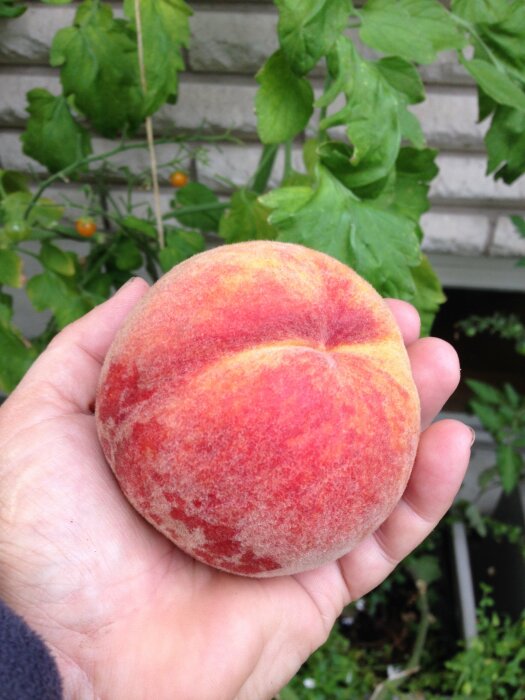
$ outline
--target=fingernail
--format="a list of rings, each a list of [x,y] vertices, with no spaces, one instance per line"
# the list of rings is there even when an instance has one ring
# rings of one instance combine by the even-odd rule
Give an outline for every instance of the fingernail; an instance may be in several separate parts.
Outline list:
[[[471,432],[471,439],[470,446],[472,447],[476,439],[476,434],[475,430],[471,427],[469,427],[469,428]]]
[[[137,278],[137,276],[133,276],[124,283],[115,293],[115,295],[119,294],[121,292],[126,288],[132,284]]]

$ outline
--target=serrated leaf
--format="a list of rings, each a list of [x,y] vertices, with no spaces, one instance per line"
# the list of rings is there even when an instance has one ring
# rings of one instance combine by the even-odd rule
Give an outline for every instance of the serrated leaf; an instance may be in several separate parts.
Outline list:
[[[257,74],[256,79],[260,86],[257,92],[255,100],[255,109],[257,117],[257,131],[263,144],[273,144],[285,142],[291,140],[305,128],[313,112],[313,105],[314,99],[313,90],[308,80],[297,76],[291,69],[282,51],[277,51],[265,63]]]
[[[326,253],[351,266],[371,283],[381,294],[405,298],[414,295],[414,286],[409,267],[418,265],[420,260],[419,244],[412,222],[389,212],[376,209],[372,204],[360,201],[325,168],[318,166],[318,182],[314,188],[304,187],[282,188],[259,198],[263,205],[273,210],[268,220],[278,231],[277,240],[299,243]]]
[[[65,276],[71,276],[75,274],[75,256],[69,252],[63,251],[58,247],[48,242],[44,242],[42,245],[39,257],[43,266],[50,270]]]
[[[514,490],[518,483],[523,465],[523,460],[520,454],[514,450],[510,445],[504,444],[499,444],[497,450],[497,465],[501,480],[502,486],[505,492],[509,493]]]
[[[198,253],[204,251],[205,247],[205,239],[201,233],[194,231],[187,231],[179,229],[172,229],[167,232],[166,241],[166,247],[159,252],[159,261],[164,272],[166,272],[178,264]]]
[[[34,276],[28,280],[26,287],[26,291],[29,298],[34,307],[38,311],[43,311],[47,309],[56,310],[69,297],[69,291],[67,285],[61,277],[53,272],[47,270],[42,273]]]
[[[80,294],[71,283],[67,282],[63,277],[50,270],[44,270],[44,272],[33,277],[27,282],[26,291],[31,302],[37,311],[43,311],[49,308],[53,313],[60,329],[81,316],[89,310],[92,306],[87,299]]]
[[[89,133],[73,119],[67,100],[62,96],[55,97],[45,89],[36,88],[27,93],[29,118],[26,123],[26,129],[21,137],[24,153],[47,167],[50,172],[55,173],[88,156],[91,152],[91,145]]]
[[[201,183],[195,182],[191,182],[179,190],[174,200],[174,214],[181,224],[189,228],[199,229],[205,231],[215,231],[218,229],[221,213],[219,209],[214,209],[192,212],[194,213],[179,213],[178,209],[214,205],[219,204],[219,200],[216,194],[212,190]]]
[[[507,400],[512,408],[517,409],[520,405],[522,398],[513,386],[509,383],[505,382],[503,386],[503,391]]]
[[[4,284],[16,288],[22,287],[22,261],[19,255],[15,252],[11,250],[4,250],[0,249],[0,284]]]
[[[144,114],[151,114],[167,101],[173,103],[177,97],[179,72],[185,68],[182,54],[182,47],[188,47],[190,35],[189,18],[193,12],[184,0],[140,0],[140,6],[145,72],[147,87]],[[124,0],[124,13],[135,21],[135,0]]]
[[[104,136],[113,137],[122,132],[136,129],[143,119],[144,111],[144,100],[139,78],[137,48],[124,22],[114,19],[110,6],[90,0],[84,0],[77,11],[74,26],[62,29],[55,35],[51,48],[50,65],[61,68],[60,76],[65,96],[73,96],[75,105],[91,122],[94,128]]]
[[[0,390],[6,393],[11,392],[16,386],[36,357],[36,351],[30,345],[25,343],[19,331],[13,327],[0,324],[0,356],[3,360],[0,363]]]
[[[359,32],[362,41],[378,51],[389,55],[398,56],[408,61],[424,64],[434,63],[439,51],[462,48],[466,42],[462,32],[442,5],[436,0],[369,0],[359,13],[362,23]]]
[[[348,39],[341,36],[332,55],[337,55],[337,70],[344,71],[344,82],[337,74],[334,84],[343,91],[347,99],[344,107],[321,121],[320,127],[323,131],[333,126],[344,125],[349,139],[353,147],[353,152],[348,168],[347,184],[353,188],[365,186],[386,176],[393,166],[399,151],[401,140],[401,129],[399,119],[399,108],[405,104],[399,93],[391,87],[373,62],[363,59]],[[328,94],[316,104],[323,107],[332,98],[332,94]]]
[[[491,433],[496,433],[504,426],[504,420],[500,413],[496,409],[491,407],[480,401],[472,400],[469,405],[480,420],[483,426]]]
[[[296,74],[301,76],[309,72],[330,49],[347,24],[349,14],[352,8],[351,0],[293,0],[276,0],[275,4],[279,11],[278,33],[281,47],[291,68]]]
[[[117,269],[124,271],[131,271],[140,267],[144,261],[140,250],[136,244],[130,239],[123,239],[116,244],[113,250],[113,256]]]
[[[487,403],[491,403],[498,406],[503,401],[503,397],[500,391],[494,387],[481,381],[471,379],[466,381],[467,386],[481,399]]]
[[[511,184],[525,172],[525,112],[507,107],[499,106],[494,113],[491,125],[485,136],[485,143],[488,155],[487,173],[494,173],[495,179],[501,179],[507,184]]]
[[[270,240],[275,238],[276,232],[268,222],[269,210],[258,201],[256,193],[245,189],[240,189],[232,196],[230,207],[224,214],[220,221],[219,234],[227,243],[231,243],[252,240]]]
[[[508,106],[520,110],[525,110],[525,92],[504,72],[498,69],[492,64],[486,61],[478,59],[467,60],[461,59],[462,64],[475,80],[484,92],[487,95],[500,104]]]

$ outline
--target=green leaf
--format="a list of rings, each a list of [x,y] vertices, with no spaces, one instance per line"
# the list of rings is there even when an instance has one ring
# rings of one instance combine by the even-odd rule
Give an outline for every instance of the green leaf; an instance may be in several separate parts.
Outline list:
[[[406,566],[415,580],[424,580],[428,585],[441,578],[442,572],[438,557],[434,555],[413,555],[407,559]]]
[[[466,60],[460,58],[460,61],[482,89],[484,93],[500,104],[515,108],[519,110],[525,110],[525,92],[509,78],[507,74],[497,68],[492,64],[486,61],[478,59]]]
[[[53,312],[57,321],[59,328],[63,328],[69,323],[77,319],[89,310],[92,306],[85,297],[81,296],[77,290],[61,276],[50,270],[46,270],[42,273],[34,276],[27,282],[26,289],[28,297],[36,310],[41,311],[49,309]]]
[[[69,252],[63,251],[58,247],[48,242],[43,242],[40,253],[40,258],[42,265],[48,269],[65,276],[73,276],[75,273],[75,255]]]
[[[409,299],[418,311],[421,321],[421,336],[427,336],[430,334],[433,322],[440,307],[446,300],[439,278],[433,269],[427,257],[423,255],[419,266],[410,269],[415,288],[415,294]]]
[[[27,93],[29,118],[26,124],[26,129],[21,137],[23,145],[23,152],[47,167],[50,172],[57,172],[88,156],[91,152],[91,145],[89,133],[73,119],[67,100],[62,96],[56,97],[44,89],[36,88]]]
[[[493,24],[499,22],[508,16],[510,7],[509,2],[501,2],[501,0],[475,0],[475,3],[471,0],[452,0],[452,12],[466,20],[475,23],[486,23]]]
[[[167,231],[166,240],[166,247],[160,251],[159,258],[162,269],[166,272],[176,265],[180,263],[194,255],[204,251],[205,247],[205,239],[201,233],[194,231],[187,231],[180,229],[172,229]]]
[[[495,179],[501,179],[507,184],[511,184],[525,172],[525,112],[507,107],[499,106],[494,113],[491,125],[485,137],[485,143],[488,155],[487,173],[495,173]]]
[[[4,250],[0,249],[0,284],[4,284],[13,287],[18,288],[22,287],[22,261],[18,254],[11,250]]]
[[[434,62],[439,51],[462,48],[466,43],[462,32],[442,5],[436,0],[369,0],[359,13],[362,23],[359,33],[361,40],[373,48],[385,54],[397,56],[409,61],[425,64]]]
[[[415,291],[409,267],[419,265],[420,257],[419,246],[414,224],[407,219],[374,207],[372,203],[361,202],[324,167],[318,166],[319,177],[315,188],[305,187],[281,188],[258,199],[263,205],[273,210],[268,222],[278,230],[278,240],[299,243],[326,253],[351,266],[371,283],[381,294],[411,299]]]
[[[0,325],[4,327],[9,327],[10,325],[13,314],[13,300],[11,296],[0,291]]]
[[[475,395],[485,402],[495,404],[493,405],[499,406],[503,400],[503,394],[497,389],[490,385],[480,381],[470,379],[465,381],[467,385],[475,394]]]
[[[258,201],[256,193],[245,189],[240,189],[232,195],[230,207],[224,214],[221,220],[219,228],[219,234],[227,243],[231,243],[252,240],[270,240],[275,238],[276,232],[268,222],[269,210]]]
[[[488,60],[488,51],[492,53],[491,60],[497,60],[499,68],[505,68],[510,75],[520,83],[524,83],[525,69],[525,4],[520,0],[512,0],[500,4],[501,18],[496,22],[482,21],[476,24],[475,30],[479,38],[476,44],[477,52]]]
[[[189,6],[182,0],[140,0],[141,20],[147,90],[144,113],[151,114],[167,101],[174,103],[178,90],[178,74],[184,67],[182,48],[188,47],[190,35],[189,18],[192,12]],[[135,21],[135,0],[124,0],[124,10],[126,15]]]
[[[142,253],[136,244],[131,239],[121,239],[115,246],[113,250],[113,256],[115,260],[116,267],[120,270],[125,271],[131,271],[141,267],[143,260]]]
[[[509,382],[504,382],[503,388],[504,394],[508,402],[513,409],[518,409],[522,400],[519,393],[515,389]]]
[[[5,194],[9,194],[21,191],[25,192],[29,192],[28,179],[27,174],[16,171],[0,169],[0,182]],[[0,200],[3,195],[3,193],[0,193]]]
[[[308,80],[299,77],[293,72],[284,55],[281,51],[277,51],[265,63],[255,78],[260,86],[255,97],[255,108],[257,116],[257,130],[262,143],[267,144],[281,143],[292,139],[305,128],[313,112],[313,103],[314,99],[313,90]]]
[[[501,480],[502,486],[505,492],[509,493],[514,490],[518,483],[523,465],[523,460],[521,456],[517,451],[513,450],[511,446],[506,444],[499,444],[497,450],[497,464]]]
[[[474,503],[470,503],[465,510],[465,516],[470,527],[474,529],[479,536],[484,537],[487,535],[487,529],[485,521],[482,514]],[[486,470],[481,476],[482,476],[491,470]],[[481,485],[481,478],[480,480],[480,487]]]
[[[476,400],[472,400],[469,405],[480,420],[483,426],[491,433],[496,433],[504,426],[504,420],[503,418],[496,408],[489,407],[486,404]]]
[[[395,172],[376,202],[377,205],[409,218],[417,224],[421,216],[430,208],[428,194],[431,183],[438,173],[438,168],[435,162],[437,151],[433,149],[415,149],[408,146],[400,150],[395,166]]]
[[[416,68],[410,63],[401,58],[395,56],[383,58],[375,63],[378,70],[389,84],[398,92],[404,95],[409,104],[419,103],[425,101],[425,92],[422,80]]]
[[[220,203],[218,197],[211,189],[200,183],[196,182],[191,182],[179,190],[174,200],[174,214],[180,222],[180,223],[189,228],[194,228],[206,231],[217,231],[222,213],[218,208],[200,211],[196,211],[192,213],[178,213],[178,209],[197,207],[203,207],[216,205]]]
[[[399,107],[405,103],[399,93],[392,88],[374,63],[360,57],[352,43],[342,36],[338,41],[332,57],[337,56],[337,70],[344,72],[344,82],[340,81],[340,74],[336,74],[335,83],[345,94],[348,101],[342,109],[322,120],[320,126],[321,130],[325,130],[333,126],[344,125],[354,150],[348,166],[347,186],[354,188],[365,186],[386,176],[393,166],[399,151],[401,140],[401,129],[399,119]],[[326,106],[334,95],[328,93],[317,102],[317,106]]]
[[[124,229],[137,232],[145,235],[156,240],[157,236],[157,232],[155,226],[151,222],[131,215],[129,215],[122,218],[119,223]]]
[[[69,290],[63,278],[53,272],[47,270],[42,273],[34,276],[27,282],[26,289],[27,294],[36,311],[40,311],[59,308],[62,303],[69,297]]]
[[[279,11],[278,33],[281,47],[291,68],[296,74],[301,76],[309,72],[330,49],[347,24],[349,14],[352,8],[351,0],[293,0],[276,0],[275,4]]]
[[[136,129],[142,121],[144,114],[144,101],[139,77],[137,47],[124,22],[114,19],[110,6],[90,0],[85,0],[77,10],[74,26],[62,29],[55,35],[51,48],[50,61],[52,66],[61,68],[60,76],[65,96],[73,96],[75,105],[91,122],[94,128],[103,135],[111,138],[122,132]]]
[[[0,390],[6,393],[11,392],[16,386],[36,357],[36,351],[25,341],[19,331],[11,326],[2,325],[0,327],[0,356],[3,360],[0,363]]]
[[[513,215],[510,218],[518,233],[523,237],[525,237],[525,220],[521,217]]]
[[[27,6],[20,4],[19,0],[0,0],[0,18],[13,18],[21,16],[27,9]]]
[[[24,191],[16,191],[0,199],[0,244],[7,247],[26,239],[39,237],[39,232],[32,226],[43,227],[49,230],[56,226],[62,215],[63,209],[50,200],[43,198],[39,199],[26,217],[29,206],[33,199],[31,193]]]

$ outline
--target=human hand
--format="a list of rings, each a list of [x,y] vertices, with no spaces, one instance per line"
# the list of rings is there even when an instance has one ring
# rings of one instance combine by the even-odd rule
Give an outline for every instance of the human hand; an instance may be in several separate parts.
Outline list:
[[[206,567],[180,551],[139,516],[124,498],[104,458],[96,434],[93,407],[101,363],[120,324],[147,288],[145,282],[135,279],[110,300],[64,330],[37,361],[0,410],[0,596],[42,636],[57,660],[66,698],[122,700],[265,700],[277,692],[315,649],[323,643],[343,606],[377,586],[409,552],[430,533],[452,502],[468,465],[471,431],[464,425],[451,419],[430,424],[459,381],[457,354],[444,341],[428,338],[418,340],[419,324],[415,311],[402,301],[389,302],[404,335],[421,401],[423,431],[412,476],[398,507],[375,533],[339,561],[299,575],[258,580],[234,576]]]

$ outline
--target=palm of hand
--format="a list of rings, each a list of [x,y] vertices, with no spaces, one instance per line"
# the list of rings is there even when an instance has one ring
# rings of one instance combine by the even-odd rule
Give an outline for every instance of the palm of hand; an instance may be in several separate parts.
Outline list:
[[[96,436],[92,405],[100,362],[118,325],[145,288],[137,282],[66,331],[33,369],[2,410],[0,428],[2,489],[0,493],[0,595],[42,635],[57,658],[67,698],[158,699],[177,697],[183,700],[257,699],[270,698],[293,675],[305,658],[324,641],[343,605],[374,587],[431,529],[444,512],[459,485],[468,460],[469,435],[463,425],[448,420],[434,425],[423,433],[414,475],[402,501],[380,530],[339,562],[294,577],[254,580],[224,574],[192,560],[155,531],[128,506],[106,464]],[[411,343],[413,365],[423,404],[423,425],[428,424],[457,382],[457,369],[452,352],[438,341]],[[413,318],[401,304],[395,309],[410,344],[415,338]],[[443,476],[440,468],[444,459],[454,467]],[[430,371],[421,359],[431,354]]]

